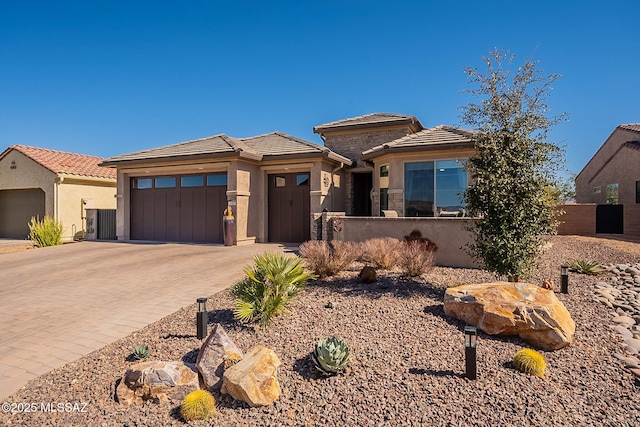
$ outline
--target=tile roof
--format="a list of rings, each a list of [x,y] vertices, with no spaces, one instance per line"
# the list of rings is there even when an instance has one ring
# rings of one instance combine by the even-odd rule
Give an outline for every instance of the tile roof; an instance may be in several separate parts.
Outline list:
[[[472,146],[473,138],[478,132],[445,125],[440,125],[435,127],[423,130],[417,133],[408,135],[385,144],[379,145],[363,152],[363,159],[371,158],[381,154],[386,150],[410,151],[418,149],[431,149],[442,148],[452,145],[467,145]]]
[[[343,128],[366,127],[370,127],[397,124],[414,124],[419,131],[425,128],[415,116],[390,113],[371,113],[364,115],[340,120],[319,125],[314,127],[313,130],[316,133],[321,133],[321,131],[343,129]]]
[[[640,132],[640,123],[635,123],[637,124],[622,124],[618,126],[620,128],[631,131]]]
[[[341,156],[325,147],[279,132],[244,138],[235,138],[222,134],[209,137],[117,156],[105,160],[102,164],[112,166],[124,162],[129,162],[133,163],[142,161],[167,160],[185,156],[200,156],[205,155],[209,157],[220,156],[227,156],[236,154],[256,160],[261,160],[263,156],[278,156],[318,154],[325,155],[339,162],[351,164],[350,160]]]
[[[259,154],[249,147],[242,141],[232,137],[222,134],[213,136],[145,150],[135,152],[116,156],[106,159],[102,164],[109,165],[114,165],[121,162],[129,161],[152,160],[158,160],[183,156],[212,155],[230,155],[245,152],[250,157],[261,158]]]
[[[96,156],[85,155],[29,146],[21,145],[14,145],[7,148],[0,156],[0,158],[4,157],[9,151],[14,150],[19,152],[28,157],[45,168],[56,174],[64,174],[100,178],[115,179],[117,174],[116,170],[100,166],[99,165],[103,159]]]

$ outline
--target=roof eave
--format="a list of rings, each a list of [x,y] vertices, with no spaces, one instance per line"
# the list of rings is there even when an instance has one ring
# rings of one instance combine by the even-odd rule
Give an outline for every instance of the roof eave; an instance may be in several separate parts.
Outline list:
[[[255,154],[242,151],[238,152],[234,151],[232,152],[208,153],[185,155],[178,155],[133,159],[111,160],[106,160],[100,163],[99,166],[111,167],[115,167],[127,165],[158,163],[163,163],[174,162],[177,160],[190,160],[211,159],[235,157],[254,158]]]
[[[321,125],[313,128],[313,132],[317,134],[323,134],[327,132],[367,128],[375,128],[405,125],[411,126],[415,132],[416,132],[425,128],[417,118],[409,117],[404,119],[398,119],[376,122],[371,122],[331,125],[333,126],[325,126]]]
[[[458,142],[460,143],[437,144],[433,144],[421,146],[405,146],[401,147],[385,146],[382,148],[362,155],[361,160],[369,160],[387,154],[414,152],[424,152],[444,150],[469,149],[473,149],[474,145],[473,142]]]

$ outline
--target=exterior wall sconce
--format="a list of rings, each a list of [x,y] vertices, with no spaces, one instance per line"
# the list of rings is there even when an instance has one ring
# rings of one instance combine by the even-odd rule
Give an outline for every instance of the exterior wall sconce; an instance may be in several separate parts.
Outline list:
[[[476,350],[477,342],[477,328],[474,326],[465,326],[464,330],[465,338],[465,355],[466,375],[468,379],[472,380],[476,380],[477,376]]]
[[[17,166],[15,160],[11,161],[10,169],[17,169]]]
[[[208,315],[206,305],[207,298],[198,298],[197,301],[198,306],[197,309],[197,314],[196,318],[197,326],[197,338],[201,340],[207,336],[207,327]]]
[[[561,267],[561,292],[565,294],[568,294],[568,281],[569,277],[568,274],[568,270],[569,266],[566,264],[562,264]]]

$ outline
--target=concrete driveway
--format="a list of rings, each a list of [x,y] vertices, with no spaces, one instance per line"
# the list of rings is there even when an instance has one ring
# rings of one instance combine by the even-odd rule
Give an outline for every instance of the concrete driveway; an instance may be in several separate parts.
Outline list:
[[[198,297],[211,295],[230,286],[234,281],[242,276],[242,268],[251,263],[254,255],[266,251],[283,252],[287,248],[278,244],[259,244],[229,247],[209,245],[164,243],[79,242],[61,246],[37,249],[0,255],[0,402],[33,378],[87,354],[195,302]]]

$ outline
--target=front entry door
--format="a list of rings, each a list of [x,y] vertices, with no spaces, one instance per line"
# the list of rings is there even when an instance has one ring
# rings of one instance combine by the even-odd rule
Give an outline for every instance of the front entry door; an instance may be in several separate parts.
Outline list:
[[[268,201],[268,234],[270,242],[285,242],[300,243],[310,239],[310,174],[304,173],[275,174],[267,176],[269,180]]]

